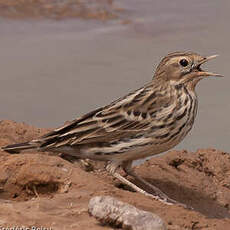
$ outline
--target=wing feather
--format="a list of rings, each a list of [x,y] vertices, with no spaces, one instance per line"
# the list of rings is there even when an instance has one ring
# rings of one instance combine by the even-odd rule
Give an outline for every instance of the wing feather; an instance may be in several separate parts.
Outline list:
[[[123,98],[116,101],[112,103],[108,106],[100,108],[85,115],[60,128],[56,129],[42,137],[37,141],[41,143],[41,147],[58,147],[66,145],[77,145],[89,143],[102,142],[109,142],[117,140],[120,138],[128,138],[135,135],[143,133],[147,130],[151,128],[150,123],[152,119],[148,111],[148,107],[142,106],[149,96],[153,99],[153,93],[148,89],[141,88]],[[134,98],[137,103],[133,103]]]

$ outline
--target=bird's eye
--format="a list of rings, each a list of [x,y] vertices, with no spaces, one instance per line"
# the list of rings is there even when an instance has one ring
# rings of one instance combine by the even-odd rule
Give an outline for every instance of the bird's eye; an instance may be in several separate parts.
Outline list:
[[[180,65],[184,67],[188,66],[188,61],[185,59],[181,59],[179,63],[180,63]]]

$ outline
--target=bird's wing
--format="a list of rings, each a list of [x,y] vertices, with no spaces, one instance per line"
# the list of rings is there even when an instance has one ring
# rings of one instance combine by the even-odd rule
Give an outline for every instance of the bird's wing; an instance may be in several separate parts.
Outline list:
[[[79,118],[64,126],[53,131],[42,137],[38,140],[41,144],[41,147],[60,147],[66,145],[70,146],[89,143],[114,141],[123,138],[128,138],[132,136],[146,132],[150,127],[149,125],[151,117],[148,113],[147,107],[141,106],[143,104],[143,100],[147,100],[146,94],[150,93],[146,89],[142,88],[114,102],[108,106],[98,109]]]

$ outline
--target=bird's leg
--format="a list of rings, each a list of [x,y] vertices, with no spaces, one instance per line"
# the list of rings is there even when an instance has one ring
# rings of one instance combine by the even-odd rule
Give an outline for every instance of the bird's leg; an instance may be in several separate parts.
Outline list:
[[[144,194],[144,195],[160,201],[166,204],[170,205],[174,204],[172,202],[170,203],[165,200],[167,199],[163,199],[157,195],[156,196],[151,194],[140,188],[122,176],[118,173],[116,172],[117,168],[121,165],[111,162],[108,165],[107,163],[106,169],[109,173],[119,180],[123,183],[129,186],[137,192]]]
[[[186,207],[186,205],[180,203],[175,200],[174,200],[170,198],[164,193],[159,189],[142,178],[143,177],[138,176],[132,168],[132,161],[128,161],[122,164],[123,168],[123,169],[127,174],[128,175],[132,176],[132,177],[148,187],[152,190],[154,191],[155,195],[158,199],[159,200],[165,202],[163,203],[172,204],[177,204],[181,206]],[[143,193],[144,194],[148,192]],[[151,194],[150,194],[150,195],[154,196]]]

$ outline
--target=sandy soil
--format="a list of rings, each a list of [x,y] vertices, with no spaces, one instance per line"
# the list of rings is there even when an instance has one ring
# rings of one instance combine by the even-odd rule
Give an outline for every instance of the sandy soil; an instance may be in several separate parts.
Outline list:
[[[104,20],[117,18],[117,14],[121,9],[113,8],[113,0],[52,0],[19,0],[15,1],[7,0],[0,0],[0,16],[2,17],[18,19],[33,18],[50,18],[54,19],[73,18],[93,19]]]
[[[131,191],[105,172],[101,164],[95,164],[95,170],[88,172],[84,171],[77,162],[71,163],[59,157],[45,153],[30,152],[17,155],[11,155],[4,152],[0,152],[0,225],[5,227],[14,226],[34,226],[51,227],[55,229],[112,229],[108,226],[101,226],[94,218],[89,216],[87,209],[89,199],[96,195],[110,195],[144,210],[152,212],[160,216],[166,223],[169,230],[193,229],[218,230],[225,230],[230,228],[230,213],[229,209],[230,199],[230,155],[224,152],[213,149],[203,149],[193,153],[185,151],[172,151],[163,156],[149,160],[142,165],[135,168],[138,174],[157,186],[172,198],[193,207],[193,211],[175,206],[168,206],[137,193]],[[40,129],[21,123],[10,121],[0,121],[0,146],[11,143],[29,140],[45,133],[47,129]]]

